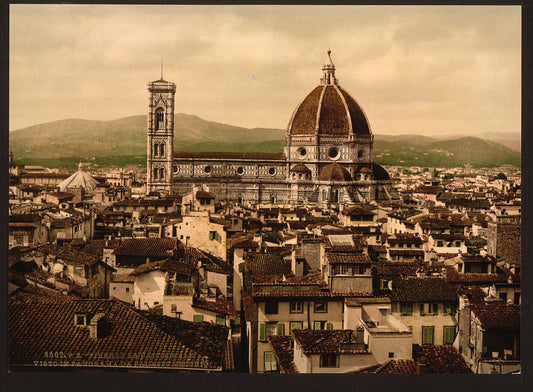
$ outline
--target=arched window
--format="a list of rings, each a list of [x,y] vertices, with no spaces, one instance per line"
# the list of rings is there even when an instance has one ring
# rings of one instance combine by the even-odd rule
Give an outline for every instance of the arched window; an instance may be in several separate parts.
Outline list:
[[[333,202],[338,202],[339,200],[339,190],[337,189],[335,189],[333,193]]]
[[[158,179],[158,168],[154,168],[153,171],[153,177],[154,181],[156,179]]]
[[[160,155],[161,157],[165,157],[165,145],[166,144],[162,143],[160,145]]]
[[[164,168],[160,168],[160,179],[163,180],[165,179],[165,172]]]
[[[156,130],[164,129],[165,125],[164,124],[164,109],[162,108],[158,108],[155,113],[156,121],[155,127],[156,125]]]
[[[276,198],[273,196],[270,197],[270,202],[271,204],[275,204],[276,202]]]
[[[153,157],[157,157],[158,153],[158,145],[156,142],[153,146],[152,151],[152,155]]]

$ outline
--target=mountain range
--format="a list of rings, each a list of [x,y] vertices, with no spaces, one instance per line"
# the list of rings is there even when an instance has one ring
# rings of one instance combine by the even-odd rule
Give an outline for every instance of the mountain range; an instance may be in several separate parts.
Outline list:
[[[108,121],[67,119],[35,125],[10,132],[10,145],[16,161],[30,165],[37,164],[52,167],[65,167],[74,168],[79,161],[96,163],[102,165],[110,164],[123,165],[131,163],[146,164],[146,115],[141,115]],[[375,138],[373,155],[376,163],[387,165],[416,166],[437,166],[454,167],[469,164],[475,167],[492,167],[504,164],[520,165],[520,153],[500,143],[476,137],[456,137],[438,138],[416,135],[404,135],[394,136],[377,134]],[[260,128],[251,129],[204,120],[194,115],[175,114],[174,151],[232,151],[255,152],[283,152],[285,131],[280,129]],[[520,143],[513,134],[498,134],[499,138],[508,142]]]

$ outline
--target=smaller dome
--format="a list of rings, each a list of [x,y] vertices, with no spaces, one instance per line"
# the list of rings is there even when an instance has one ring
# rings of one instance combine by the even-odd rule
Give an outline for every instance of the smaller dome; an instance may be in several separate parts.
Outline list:
[[[323,168],[318,177],[319,181],[352,181],[352,177],[347,169],[337,163],[332,163],[334,164],[330,164]]]
[[[305,165],[300,163],[298,164],[297,164],[290,169],[291,172],[309,172],[310,174],[311,170]]]
[[[360,173],[373,173],[373,179],[376,180],[390,180],[390,177],[388,173],[384,168],[377,164],[373,163],[369,164],[363,164],[358,166],[355,171],[355,176]]]

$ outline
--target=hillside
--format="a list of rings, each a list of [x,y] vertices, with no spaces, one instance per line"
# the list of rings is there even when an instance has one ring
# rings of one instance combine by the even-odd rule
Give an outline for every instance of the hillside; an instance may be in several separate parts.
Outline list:
[[[102,164],[124,165],[130,163],[146,164],[146,116],[134,116],[111,121],[100,121],[68,119],[33,126],[10,132],[10,147],[14,153],[16,161],[28,164],[40,164],[51,167],[65,166],[73,169],[80,160]],[[520,166],[520,153],[494,142],[472,137],[439,140],[435,138],[417,135],[375,135],[374,156],[377,163],[388,165],[421,166],[460,166],[468,163],[476,167],[497,166],[506,163]],[[255,152],[281,152],[285,143],[284,130],[259,128],[250,129],[214,122],[206,121],[196,116],[176,113],[174,149],[184,151],[232,151]]]

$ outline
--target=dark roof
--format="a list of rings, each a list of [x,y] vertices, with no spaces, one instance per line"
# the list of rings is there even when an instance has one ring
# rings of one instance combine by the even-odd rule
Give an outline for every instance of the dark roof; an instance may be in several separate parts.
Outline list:
[[[326,285],[322,277],[321,272],[316,272],[301,276],[270,275],[266,276],[258,276],[254,277],[254,287],[263,286],[322,286]]]
[[[356,332],[353,330],[317,330],[306,329],[302,330],[293,330],[292,332],[295,340],[301,347],[305,355],[314,354],[338,353],[347,354],[365,354],[369,353],[368,349],[355,349],[354,345],[356,340]]]
[[[296,109],[292,117],[288,132],[292,135],[314,135],[317,130],[320,135],[348,135],[352,129],[354,134],[362,135],[370,135],[370,129],[364,113],[354,99],[344,90],[338,86],[330,85],[320,85],[311,91]]]
[[[307,285],[293,286],[284,286],[278,285],[273,287],[269,286],[256,286],[254,283],[253,288],[253,295],[254,299],[259,299],[276,298],[280,299],[291,298],[332,298],[341,299],[347,297],[370,297],[373,293],[358,291],[331,291],[314,286]]]
[[[247,256],[245,263],[245,270],[253,276],[260,275],[276,275],[289,274],[291,271],[291,262],[283,259],[276,253],[252,253]]]
[[[419,369],[415,361],[409,359],[407,360],[389,360],[383,363],[366,367],[358,370],[354,371],[354,373],[362,373],[385,374],[419,374]]]
[[[118,283],[133,283],[135,278],[131,275],[121,274],[114,274],[111,279],[111,282]]]
[[[408,277],[406,278],[397,278],[393,280],[393,290],[391,296],[391,301],[419,302],[438,301],[455,301],[459,299],[454,288],[443,278],[431,277]]]
[[[311,170],[305,165],[301,163],[299,163],[295,165],[289,170],[292,172],[311,172]]]
[[[234,319],[235,315],[235,311],[234,306],[232,301],[225,300],[221,299],[216,299],[215,301],[211,301],[204,298],[198,297],[193,297],[193,302],[192,306],[198,308],[214,312],[220,314],[227,315]]]
[[[174,272],[180,275],[185,275],[190,276],[193,268],[195,267],[192,265],[172,259],[166,259],[151,262],[143,264],[138,267],[129,275],[136,276],[158,270],[168,272]]]
[[[121,244],[115,249],[114,254],[118,256],[129,256],[166,257],[173,256],[177,247],[177,238],[133,238],[131,239],[123,239]]]
[[[96,256],[102,256],[104,248],[112,249],[116,249],[120,244],[120,240],[116,239],[111,240],[97,239],[90,239],[83,243],[80,249],[85,252],[92,254]]]
[[[209,199],[214,199],[217,197],[212,193],[206,191],[200,190],[198,191],[197,191],[195,196],[198,200],[198,198]]]
[[[40,252],[44,253],[48,255],[53,255],[67,263],[75,263],[90,266],[96,263],[101,260],[101,256],[97,256],[67,247],[58,246],[51,243],[47,243],[34,247],[33,249]]]
[[[413,358],[419,362],[424,361],[430,372],[438,374],[471,374],[472,371],[456,348],[451,345],[415,345],[413,348]]]
[[[360,253],[326,253],[326,256],[329,263],[349,263],[366,264],[370,264],[371,260],[368,255]]]
[[[210,159],[233,160],[266,160],[285,161],[286,159],[285,154],[281,153],[271,153],[249,152],[181,152],[174,152],[173,156],[174,158],[189,159]]]
[[[281,373],[289,374],[294,373],[298,373],[298,370],[294,362],[294,351],[291,346],[292,338],[291,336],[268,336],[267,339],[271,345],[272,349],[277,361]]]
[[[510,305],[503,302],[493,302],[491,303],[477,303],[472,305],[472,311],[479,320],[484,329],[520,329],[520,305]]]
[[[194,335],[194,330],[200,326],[182,321],[168,329],[131,307],[113,299],[58,300],[52,299],[43,300],[19,291],[9,298],[9,360],[11,365],[34,365],[35,361],[55,360],[60,366],[77,367],[115,367],[120,366],[134,368],[191,368],[216,369],[222,366],[221,360],[213,346],[225,345],[227,337],[227,330],[224,326],[223,332],[218,340],[204,332]],[[88,327],[74,325],[74,314],[86,314],[91,317],[102,312],[104,319],[103,336],[96,338],[90,337]],[[49,358],[48,353],[63,353],[63,358]],[[176,323],[175,318],[166,318],[169,323]]]
[[[424,240],[417,235],[408,233],[398,233],[387,238],[387,242],[390,244],[396,244],[400,243],[415,244],[419,245],[424,243]]]
[[[322,169],[318,177],[318,181],[337,181],[341,182],[348,181],[352,181],[352,177],[348,170],[344,167],[335,162],[336,163],[329,164]]]
[[[355,170],[354,174],[356,175],[362,172],[364,172],[369,171],[373,173],[373,179],[376,180],[385,181],[390,180],[390,176],[386,169],[379,165],[374,163],[367,163],[365,164],[360,164]]]

